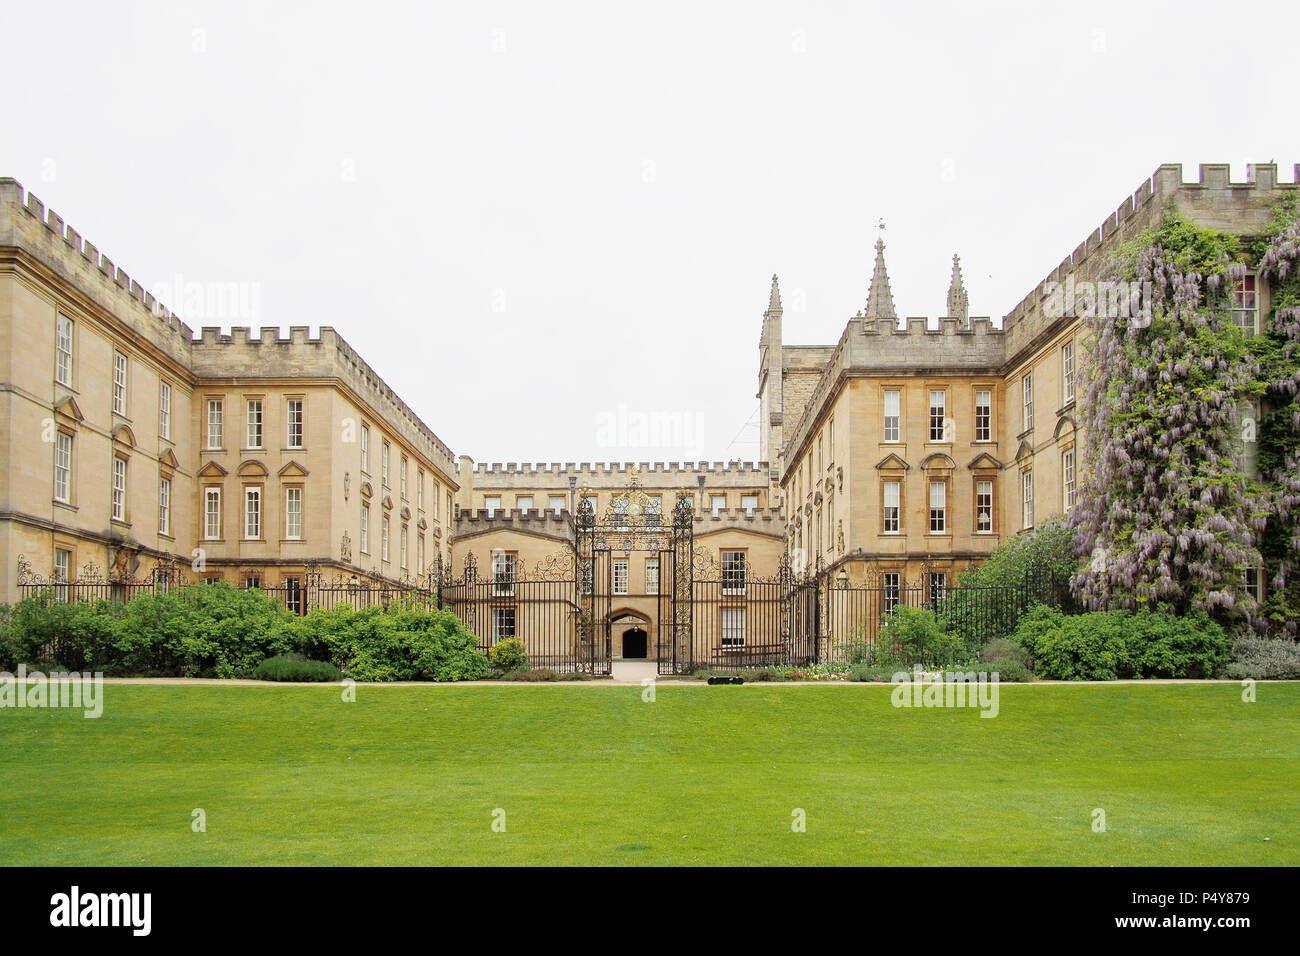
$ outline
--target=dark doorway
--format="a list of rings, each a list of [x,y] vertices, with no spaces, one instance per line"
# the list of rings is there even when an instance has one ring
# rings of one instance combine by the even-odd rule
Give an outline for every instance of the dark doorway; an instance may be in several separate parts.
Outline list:
[[[647,632],[639,627],[623,632],[623,649],[622,658],[627,659],[645,659],[647,655]]]

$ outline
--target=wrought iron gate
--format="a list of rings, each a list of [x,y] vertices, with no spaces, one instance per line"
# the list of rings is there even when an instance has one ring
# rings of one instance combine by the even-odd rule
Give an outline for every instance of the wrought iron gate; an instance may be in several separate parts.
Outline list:
[[[612,655],[612,617],[614,597],[627,593],[626,579],[616,580],[616,562],[626,562],[637,552],[657,557],[658,577],[654,599],[657,620],[655,642],[659,674],[683,674],[691,668],[693,508],[688,497],[679,498],[668,521],[635,484],[630,491],[616,495],[599,520],[584,495],[576,514],[576,550],[578,565],[577,625],[582,653],[589,655],[594,666],[607,672]]]

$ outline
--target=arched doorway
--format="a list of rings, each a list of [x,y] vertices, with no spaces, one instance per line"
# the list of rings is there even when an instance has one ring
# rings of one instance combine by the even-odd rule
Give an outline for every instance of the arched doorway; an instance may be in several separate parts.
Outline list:
[[[622,659],[646,659],[648,648],[648,636],[646,631],[638,626],[624,631],[622,635]]]

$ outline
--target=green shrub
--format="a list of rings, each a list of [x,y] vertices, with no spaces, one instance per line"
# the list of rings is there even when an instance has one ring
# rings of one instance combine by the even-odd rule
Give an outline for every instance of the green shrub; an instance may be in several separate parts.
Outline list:
[[[287,682],[326,682],[339,680],[341,675],[337,668],[328,662],[304,659],[301,655],[288,654],[272,657],[265,660],[256,668],[252,675],[254,679]]]
[[[1231,661],[1227,667],[1227,675],[1239,679],[1300,679],[1300,644],[1287,638],[1264,638],[1253,636],[1243,636],[1234,643],[1231,654]]]
[[[1032,679],[1031,665],[1032,657],[1026,648],[1008,639],[997,638],[990,641],[978,655],[980,670],[989,673],[997,673],[1001,682],[1026,682]]]
[[[1032,678],[1030,669],[1023,663],[1013,658],[999,658],[985,662],[981,669],[985,672],[991,674],[996,673],[1000,682],[1029,682]]]
[[[315,608],[291,623],[290,628],[291,639],[298,652],[308,659],[334,662],[337,648],[348,646],[354,629],[358,627],[355,610],[346,604],[331,609]]]
[[[1014,661],[1028,668],[1032,666],[1032,657],[1025,647],[1011,640],[1004,638],[994,638],[981,651],[977,658],[984,662],[988,662],[1009,660]]]
[[[30,664],[84,671],[101,670],[112,674],[235,677],[249,674],[265,658],[290,649],[286,633],[287,613],[260,591],[242,591],[223,585],[192,585],[163,594],[144,594],[122,604],[104,600],[92,602],[60,602],[48,591],[19,602],[11,616],[8,654]]]
[[[532,682],[561,682],[588,681],[594,679],[592,675],[581,671],[564,671],[558,672],[549,668],[531,668],[502,673],[496,678],[503,681]]]
[[[12,614],[11,608],[5,604],[0,604],[0,670],[12,671],[18,663],[16,649],[13,643],[11,626]]]
[[[487,658],[477,650],[477,640],[451,612],[434,609],[418,598],[395,600],[386,612],[383,608],[314,610],[299,619],[257,589],[242,590],[220,583],[185,586],[163,594],[144,594],[124,603],[54,601],[51,592],[25,599],[0,619],[0,661],[74,670],[102,670],[110,674],[231,678],[252,675],[265,661],[296,651],[309,661],[327,662],[358,680],[464,680],[485,677],[490,670]]]
[[[1123,610],[1067,615],[1053,608],[1038,605],[1023,618],[1012,639],[1031,653],[1035,671],[1041,677],[1068,680],[1109,680],[1132,677],[1210,677],[1221,671],[1227,660],[1227,635],[1203,611],[1177,617],[1148,611],[1130,612]]]
[[[1065,515],[1056,515],[1029,531],[1020,533],[990,553],[980,565],[959,572],[957,580],[960,587],[1002,587],[1023,586],[1029,574],[1043,575],[1053,579],[1066,579],[1078,569],[1082,562],[1075,550],[1075,534]]]
[[[318,657],[328,653],[329,660],[349,677],[359,681],[459,681],[485,678],[491,670],[488,658],[477,649],[478,640],[452,612],[414,604],[395,608],[368,607],[356,611],[348,606],[327,610],[313,610],[296,622],[293,629],[295,642],[307,656]]]
[[[958,588],[937,604],[938,617],[946,630],[960,637],[971,654],[977,654],[989,641],[1010,636],[1034,600],[1068,599],[1070,578],[1082,562],[1075,552],[1075,535],[1064,516],[1055,516],[1033,529],[1017,535],[990,553],[980,565],[964,570],[957,575]]]
[[[1178,616],[1142,610],[1132,614],[1127,623],[1129,652],[1135,677],[1155,678],[1212,678],[1222,674],[1229,660],[1231,641],[1227,633],[1201,609]]]
[[[548,668],[523,668],[502,673],[499,679],[505,681],[534,682],[553,682],[561,679],[560,673]]]
[[[945,632],[933,611],[898,605],[889,616],[880,631],[875,650],[875,661],[882,666],[909,668],[916,664],[925,667],[944,667],[966,662],[970,658],[960,637]]]
[[[850,680],[856,682],[889,682],[897,669],[872,663],[860,662],[849,665]]]
[[[850,666],[857,664],[870,664],[876,661],[876,650],[875,645],[866,640],[863,634],[855,633],[848,640],[834,648],[833,652],[836,658],[844,664]],[[865,632],[865,626],[858,630]]]
[[[121,606],[105,601],[67,603],[56,600],[49,589],[22,600],[13,609],[9,624],[8,653],[15,663],[79,671],[107,670],[115,655],[113,650],[114,628]]]
[[[516,637],[512,637],[501,641],[491,648],[489,656],[493,667],[502,672],[511,672],[528,670],[530,666],[529,656],[522,640]]]
[[[1034,660],[1036,671],[1040,677],[1070,680],[1112,680],[1118,677],[1127,660],[1127,647],[1124,639],[1122,620],[1128,615],[1125,611],[1097,612],[1075,616],[1066,616],[1056,609],[1040,605],[1032,609],[1020,622],[1011,639],[1029,652]]]
[[[116,621],[114,640],[117,657],[112,668],[120,673],[145,674],[173,674],[189,677],[237,677],[250,675],[263,660],[291,650],[290,625],[293,618],[276,602],[257,589],[243,590],[220,583],[185,586],[164,594],[142,595],[124,604]]]

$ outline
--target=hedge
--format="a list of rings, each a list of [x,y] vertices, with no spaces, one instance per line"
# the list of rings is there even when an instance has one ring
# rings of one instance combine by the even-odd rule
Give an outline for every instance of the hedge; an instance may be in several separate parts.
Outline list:
[[[1041,605],[1031,610],[1021,621],[1011,639],[1029,652],[1038,677],[1068,680],[1111,680],[1119,678],[1208,678],[1223,673],[1228,660],[1229,637],[1204,611],[1179,616],[1147,611],[1132,612],[1120,610],[1067,615],[1054,608]]]
[[[303,617],[293,616],[259,589],[242,590],[220,583],[184,586],[165,594],[142,595],[126,602],[58,602],[50,592],[23,599],[11,609],[0,607],[0,668],[12,669],[21,662],[34,668],[97,671],[121,676],[248,677],[265,661],[295,652],[307,659],[326,662],[356,681],[412,680],[455,681],[485,677],[490,670],[487,658],[477,650],[478,639],[450,612],[406,601],[389,608],[314,610]]]

